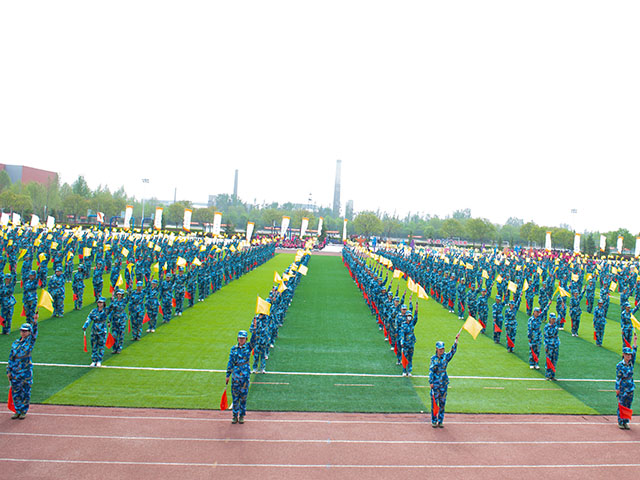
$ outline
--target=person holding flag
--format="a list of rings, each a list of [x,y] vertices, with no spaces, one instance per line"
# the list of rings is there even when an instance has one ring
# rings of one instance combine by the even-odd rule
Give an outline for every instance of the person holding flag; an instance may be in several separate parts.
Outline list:
[[[228,385],[230,377],[232,377],[232,393],[233,415],[232,424],[240,423],[244,423],[244,418],[246,414],[246,403],[250,382],[250,376],[251,372],[249,363],[252,347],[247,341],[248,333],[244,330],[239,330],[237,337],[238,344],[232,347],[230,351],[226,374],[226,384]]]
[[[418,320],[418,304],[416,302],[415,313],[407,312],[405,316],[405,321],[399,326],[399,337],[401,353],[401,361],[403,370],[402,376],[412,376],[412,361],[416,339],[414,332],[415,326]]]
[[[36,319],[31,323],[24,323],[20,329],[20,338],[16,340],[12,343],[6,370],[11,386],[10,392],[12,396],[15,412],[11,419],[24,419],[30,406],[31,388],[33,381],[33,369],[31,360],[31,356],[38,334],[38,325]]]
[[[129,310],[132,333],[132,340],[136,341],[140,340],[142,333],[142,328],[145,310],[144,300],[145,302],[145,293],[143,290],[143,281],[136,281],[136,289],[130,294],[129,301]]]
[[[146,314],[149,319],[149,327],[147,330],[148,333],[154,333],[156,326],[159,309],[159,294],[158,281],[157,279],[153,279],[145,292],[145,302]]]
[[[533,314],[528,320],[527,326],[528,328],[528,336],[530,351],[529,359],[530,369],[540,369],[538,364],[541,342],[541,309],[538,307],[534,307]],[[545,313],[546,311],[550,303],[545,308]]]
[[[74,309],[78,310],[82,309],[83,305],[83,298],[85,285],[84,282],[84,266],[80,263],[76,272],[74,273],[73,278],[72,286],[74,303]]]
[[[14,308],[16,301],[14,294],[16,282],[16,276],[12,273],[8,273],[4,275],[4,281],[0,288],[0,302],[1,312],[2,334],[7,336],[11,330],[12,320]]]
[[[582,313],[581,304],[582,299],[585,295],[586,289],[581,292],[577,290],[573,291],[570,302],[571,331],[573,337],[577,337],[580,324],[580,318]]]
[[[621,328],[623,344],[623,347],[631,347],[631,342],[633,330],[633,326],[631,318],[637,311],[640,307],[640,305],[637,306],[632,310],[629,302],[628,301],[621,304]]]
[[[106,301],[104,297],[99,297],[97,303],[97,307],[90,312],[82,328],[85,333],[89,325],[89,324],[93,322],[91,333],[91,346],[92,350],[91,355],[92,362],[89,366],[96,367],[101,367],[105,351],[105,347],[107,336],[107,322],[108,318],[107,311],[105,307]]]
[[[63,275],[63,271],[61,266],[55,267],[55,273],[49,282],[49,290],[53,299],[53,317],[63,317],[64,313],[65,287],[65,279]]]
[[[429,382],[432,407],[431,414],[432,428],[443,428],[443,423],[449,379],[446,370],[449,364],[457,350],[457,343],[462,330],[456,335],[454,343],[450,351],[445,354],[445,345],[443,341],[436,342],[436,353],[431,358],[429,370]]]
[[[556,366],[558,359],[560,341],[558,337],[558,327],[556,323],[556,316],[553,312],[549,314],[549,320],[543,330],[546,359],[546,369],[545,374],[546,380],[555,380]]]
[[[606,322],[605,311],[603,305],[603,300],[600,298],[596,307],[593,312],[594,339],[597,347],[602,347],[603,338],[605,330]]]
[[[616,365],[616,378],[615,389],[618,402],[618,408],[617,415],[619,428],[629,430],[629,422],[631,418],[632,412],[631,408],[633,400],[635,387],[633,377],[634,366],[637,350],[637,335],[634,331],[633,338],[633,348],[629,347],[624,347],[622,351],[623,355],[623,359]]]

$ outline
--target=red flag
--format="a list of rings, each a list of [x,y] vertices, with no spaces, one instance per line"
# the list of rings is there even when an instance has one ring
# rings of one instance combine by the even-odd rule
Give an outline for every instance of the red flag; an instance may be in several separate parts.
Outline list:
[[[226,387],[222,395],[220,403],[220,408],[221,410],[225,410],[227,409],[229,405],[228,406],[227,392]]]
[[[624,347],[631,348],[631,346],[624,336],[622,337],[625,345],[626,346]]]
[[[143,320],[143,324],[149,322],[150,320],[149,315],[148,317],[148,313],[145,313],[145,316]]]
[[[532,347],[531,346],[531,351],[532,357],[535,363],[536,362],[537,364],[538,360],[538,356],[534,351]]]
[[[435,398],[432,393],[431,397],[432,403],[432,414],[433,416],[437,416],[439,413],[439,407],[436,401],[435,402]]]
[[[409,363],[409,362],[405,355],[404,356],[404,352],[402,352],[402,356],[401,361],[403,368],[406,369]]]
[[[174,307],[175,309],[176,305],[176,300],[174,297],[172,300],[172,307]]]
[[[112,348],[115,342],[115,339],[109,331],[105,345],[105,347],[109,349]]]
[[[24,305],[21,313],[21,317],[26,317],[26,312],[24,307]]]
[[[621,419],[630,420],[631,420],[632,414],[632,409],[624,406],[619,403],[618,407],[619,411],[619,415]]]
[[[386,327],[383,323],[383,331],[385,338],[388,337]]]
[[[159,313],[160,315],[164,315],[161,305],[159,308]]]
[[[546,360],[546,364],[547,368],[551,370],[555,373],[556,371],[555,367],[549,357],[547,357]]]
[[[484,330],[486,328],[486,324],[480,319],[478,320]]]
[[[0,324],[1,326],[5,326],[5,321],[3,317],[0,317]]]
[[[114,287],[112,286],[110,286],[110,292],[112,295],[114,291]]]
[[[512,340],[508,335],[507,337],[507,343],[508,347],[513,348],[514,348],[514,342]]]
[[[498,325],[494,323],[494,332],[497,333],[501,333],[502,331],[502,330]]]
[[[397,356],[398,350],[397,344],[394,344],[394,352]]]
[[[186,292],[185,294],[185,298],[189,300],[192,299],[192,294],[190,292]]]
[[[388,340],[390,345],[394,344],[393,343],[391,335],[388,335]]]
[[[7,405],[8,409],[13,412],[16,413],[16,409],[15,408],[13,399],[12,388],[10,387],[9,389]]]
[[[78,298],[77,294],[74,293],[73,296],[73,300],[76,301],[78,300]]]
[[[129,318],[128,319],[128,333],[132,332],[131,331],[131,322]]]
[[[597,336],[595,330],[594,333],[594,341],[597,341]]]
[[[86,331],[83,335],[84,348],[84,352],[88,352],[87,345]]]

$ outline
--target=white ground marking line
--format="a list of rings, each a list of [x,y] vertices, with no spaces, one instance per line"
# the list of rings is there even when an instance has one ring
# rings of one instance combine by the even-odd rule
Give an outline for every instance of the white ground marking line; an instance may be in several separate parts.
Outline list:
[[[357,377],[398,378],[403,378],[400,374],[343,373],[315,372],[287,372],[271,371],[262,375],[316,376]],[[104,365],[99,369],[112,369],[154,371],[192,372],[213,373],[226,373],[226,369],[206,369],[184,368],[157,367],[122,366],[112,365]],[[546,381],[544,377],[537,378],[515,377],[483,376],[460,376],[450,375],[449,379],[486,380],[519,381]],[[36,366],[77,368],[86,368],[97,369],[86,365],[44,363],[32,363]],[[586,383],[595,382],[606,382],[613,383],[615,379],[574,379],[558,378],[558,382],[582,382]],[[413,375],[413,378],[428,378],[428,375]],[[8,363],[3,361],[0,365]],[[640,379],[634,382],[640,382]]]
[[[500,390],[504,390],[505,387],[486,386],[482,388],[485,389]]]
[[[527,390],[532,391],[560,391],[564,392],[564,389],[558,388],[527,388]]]
[[[543,441],[492,441],[480,440],[458,441],[424,440],[381,440],[323,439],[279,439],[243,438],[169,437],[135,436],[101,435],[57,434],[22,432],[0,432],[0,436],[19,437],[42,437],[46,438],[112,440],[143,441],[221,442],[226,443],[232,442],[241,443],[279,443],[320,444],[335,443],[339,444],[404,445],[533,445],[582,445],[619,444],[623,445],[632,444],[640,444],[640,440],[595,440]]]
[[[341,384],[337,383],[333,385],[336,386],[355,387],[374,387],[374,384]]]
[[[222,422],[228,423],[228,418],[177,417],[135,416],[130,416],[83,414],[45,413],[39,413],[30,411],[29,416],[75,417],[80,418],[98,418],[112,420],[118,419],[123,420],[156,420],[187,421]],[[252,423],[283,423],[338,424],[361,425],[381,424],[400,425],[429,425],[425,420],[405,421],[347,420],[317,419],[257,419],[251,418]],[[583,421],[579,422],[565,421],[457,421],[447,421],[447,425],[576,425],[593,426],[614,425],[613,421],[617,422],[616,416],[610,416],[612,422],[603,421],[599,422],[589,422]],[[425,414],[405,414],[424,418]],[[594,417],[606,418],[603,415],[594,415]],[[84,408],[100,408],[98,407],[81,407]]]
[[[250,467],[261,468],[304,469],[421,469],[429,468],[450,469],[538,469],[611,468],[625,468],[640,467],[640,464],[557,464],[535,465],[417,465],[408,465],[344,464],[276,464],[230,463],[202,463],[170,462],[142,462],[124,461],[86,460],[40,459],[30,459],[0,458],[0,461],[11,462],[61,464],[80,464],[89,465],[94,464],[117,465],[135,465],[181,467],[207,467],[246,468]]]
[[[254,381],[250,383],[252,384],[271,385],[289,385],[289,383],[287,382],[264,382]]]

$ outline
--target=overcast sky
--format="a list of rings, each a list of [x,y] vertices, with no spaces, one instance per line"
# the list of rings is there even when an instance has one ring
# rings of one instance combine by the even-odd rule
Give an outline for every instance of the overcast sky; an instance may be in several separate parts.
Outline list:
[[[457,209],[470,208],[472,215],[503,223],[511,216],[547,225],[570,224],[580,230],[607,230],[623,227],[639,233],[640,125],[640,2],[634,1],[347,1],[112,1],[107,2],[50,0],[0,3],[0,162],[55,170],[69,184],[82,173],[92,188],[104,183],[114,190],[123,184],[129,194],[164,199],[186,199],[205,203],[209,194],[232,193],[234,169],[239,169],[239,196],[245,201],[306,203],[310,193],[317,204],[332,205],[336,158],[342,160],[342,202],[352,198],[356,212],[364,209],[446,215]]]

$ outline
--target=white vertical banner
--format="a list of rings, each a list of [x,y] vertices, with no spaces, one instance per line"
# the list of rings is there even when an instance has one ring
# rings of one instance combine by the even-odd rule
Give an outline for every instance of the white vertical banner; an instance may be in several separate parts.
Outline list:
[[[255,224],[254,222],[249,222],[247,223],[246,232],[246,241],[250,243],[251,239],[253,232]]]
[[[549,231],[546,232],[545,245],[545,249],[547,250],[551,250],[552,246],[551,241],[551,232]]]
[[[214,217],[212,233],[215,235],[220,235],[221,225],[222,213],[218,212],[215,212]]]
[[[2,212],[2,213],[0,216],[0,225],[3,226],[7,226],[9,222],[10,218],[10,216],[8,213]]]
[[[284,237],[286,232],[289,227],[290,219],[291,218],[287,216],[283,216],[281,225],[280,234],[281,237]]]
[[[318,221],[317,234],[318,238],[320,236],[322,232],[323,222],[323,217],[320,217]]]
[[[192,210],[188,208],[185,208],[183,219],[183,229],[188,232],[192,231],[191,230],[190,227],[192,215]]]
[[[308,229],[309,219],[305,217],[306,218],[302,218],[301,228],[300,233],[300,238],[304,237],[306,233],[307,227]]]
[[[30,225],[31,227],[36,228],[37,228],[40,222],[39,216],[34,214],[32,214]]]
[[[162,221],[163,207],[156,207],[156,209],[154,217],[154,227],[157,231],[162,229]]]
[[[343,229],[342,239],[343,243],[346,239],[347,237],[347,227],[348,219],[345,218],[344,220]]]
[[[123,227],[129,230],[133,212],[133,206],[127,205],[125,211],[124,223]]]
[[[604,252],[606,248],[606,236],[601,234],[600,237],[600,250]]]
[[[580,235],[582,234],[576,233],[574,239],[574,252],[576,253],[580,253]]]
[[[21,225],[21,218],[20,214],[14,212],[13,214],[12,212],[12,217],[11,221],[14,226],[18,226]]]
[[[98,223],[103,224],[104,224],[105,217],[103,212],[96,212],[96,219]]]
[[[636,257],[640,256],[640,237],[636,237],[635,255]]]
[[[623,241],[624,237],[622,236],[618,236],[617,243],[617,250],[619,254],[621,254],[623,249]]]

